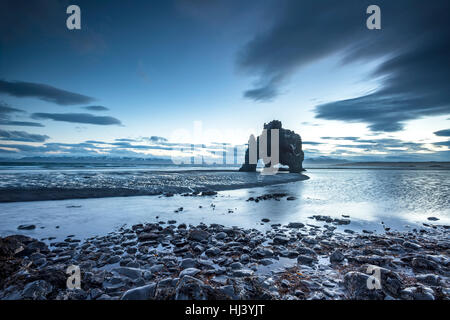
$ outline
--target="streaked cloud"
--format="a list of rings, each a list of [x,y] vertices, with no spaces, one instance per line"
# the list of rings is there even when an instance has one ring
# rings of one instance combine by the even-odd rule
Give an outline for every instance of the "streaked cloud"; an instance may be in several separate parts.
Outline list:
[[[73,105],[90,103],[94,101],[95,99],[91,97],[61,89],[45,84],[28,82],[18,81],[10,81],[0,80],[0,94],[5,94],[16,97],[23,98],[35,98],[60,105]]]
[[[109,116],[98,116],[86,113],[33,113],[32,116],[33,119],[48,119],[56,121],[68,122],[75,123],[93,124],[96,125],[122,125],[121,121],[113,117]]]
[[[83,107],[84,109],[92,111],[108,111],[109,109],[109,108],[102,106],[87,106]]]
[[[444,130],[440,130],[433,133],[437,136],[441,136],[448,137],[450,136],[450,129],[446,129]]]
[[[13,120],[12,121],[11,116],[19,114],[20,115],[27,113],[23,110],[12,107],[5,103],[0,101],[0,125],[9,126],[17,126],[38,127],[44,127],[44,125],[40,123],[27,121],[21,121]]]
[[[1,130],[0,128],[0,140],[18,141],[27,142],[43,142],[50,138],[48,137],[50,136],[37,134],[33,134],[23,131],[11,131]]]

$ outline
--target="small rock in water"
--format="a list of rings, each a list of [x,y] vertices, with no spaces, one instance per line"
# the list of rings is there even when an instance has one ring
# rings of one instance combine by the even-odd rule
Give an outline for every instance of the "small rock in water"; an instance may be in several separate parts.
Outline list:
[[[212,196],[217,195],[217,192],[215,191],[210,190],[208,191],[204,191],[199,195],[204,196]]]
[[[436,221],[441,220],[439,218],[435,217],[428,217],[427,219],[430,221]]]
[[[270,219],[267,218],[263,218],[261,221],[266,223],[271,221],[270,220]]]
[[[32,224],[28,224],[24,225],[19,225],[17,229],[22,230],[32,230],[36,228],[36,226]]]
[[[305,225],[303,223],[297,222],[291,222],[288,224],[288,228],[303,228]]]

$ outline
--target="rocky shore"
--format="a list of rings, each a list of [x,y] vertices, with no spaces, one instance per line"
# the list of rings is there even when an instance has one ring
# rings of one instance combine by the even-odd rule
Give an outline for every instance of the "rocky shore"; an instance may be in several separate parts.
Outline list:
[[[325,222],[322,226],[293,222],[287,225],[273,225],[265,232],[252,229],[232,228],[214,224],[193,226],[173,221],[137,225],[81,241],[70,235],[63,241],[49,244],[21,235],[13,235],[0,239],[0,299],[80,299],[100,300],[109,299],[317,299],[384,299],[433,300],[450,298],[450,268],[448,226],[425,224],[422,228],[403,233],[387,231],[383,234],[338,233],[335,226],[348,223],[346,219],[330,219],[315,216],[311,218]],[[69,275],[66,269],[72,265],[79,266],[81,289],[67,289]],[[269,225],[269,219],[262,219]]]

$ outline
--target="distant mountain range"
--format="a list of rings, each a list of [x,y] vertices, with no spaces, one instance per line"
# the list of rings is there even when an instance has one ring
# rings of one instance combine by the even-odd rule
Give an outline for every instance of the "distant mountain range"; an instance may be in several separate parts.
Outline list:
[[[168,158],[147,158],[125,157],[94,156],[52,156],[48,157],[40,156],[33,157],[25,157],[18,159],[4,158],[0,158],[0,162],[31,163],[29,162],[42,163],[119,163],[142,164],[173,164],[172,160]]]
[[[321,157],[309,158],[307,158],[302,162],[307,165],[310,164],[337,164],[348,163],[353,162],[346,159],[340,159],[323,156],[319,156]]]

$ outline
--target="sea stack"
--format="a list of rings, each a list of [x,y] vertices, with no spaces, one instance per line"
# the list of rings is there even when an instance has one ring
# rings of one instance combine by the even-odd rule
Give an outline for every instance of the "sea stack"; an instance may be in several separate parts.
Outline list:
[[[271,129],[279,129],[279,164],[289,167],[289,171],[292,173],[299,173],[303,171],[302,163],[304,159],[304,153],[302,149],[302,141],[300,135],[291,130],[282,128],[282,121],[274,120],[264,125],[264,129],[267,130],[267,154],[270,155],[271,145]],[[257,165],[249,162],[249,148],[247,148],[245,156],[245,162],[238,171],[246,172],[255,172]],[[257,161],[262,158],[259,151],[259,142],[261,135],[256,138],[257,146]],[[278,163],[265,163],[266,167],[274,166]]]

